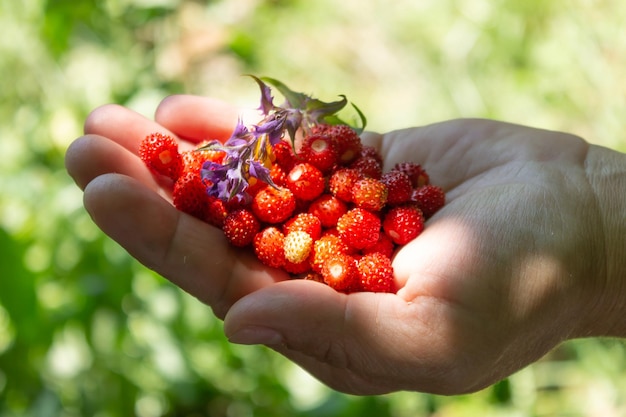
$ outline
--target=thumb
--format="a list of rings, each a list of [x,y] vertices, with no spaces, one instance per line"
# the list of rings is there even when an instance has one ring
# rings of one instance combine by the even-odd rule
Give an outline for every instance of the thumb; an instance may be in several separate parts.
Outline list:
[[[224,323],[225,333],[231,342],[245,344],[265,344],[297,363],[323,382],[337,390],[360,395],[380,394],[401,389],[415,389],[421,374],[425,375],[423,383],[433,388],[432,379],[441,369],[441,358],[434,357],[428,335],[433,335],[435,323],[428,324],[419,318],[421,308],[419,303],[409,303],[394,294],[366,293],[342,294],[325,285],[305,280],[292,280],[278,283],[261,289],[238,300],[227,313]]]

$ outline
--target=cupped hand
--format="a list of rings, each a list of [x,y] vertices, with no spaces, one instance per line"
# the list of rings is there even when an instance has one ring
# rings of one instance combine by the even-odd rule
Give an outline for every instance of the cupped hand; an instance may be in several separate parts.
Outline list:
[[[292,360],[334,389],[355,394],[377,394],[400,390],[455,394],[480,390],[536,360],[566,339],[587,335],[596,307],[593,300],[605,280],[603,243],[598,211],[584,166],[592,146],[575,136],[486,120],[457,120],[382,134],[365,133],[363,141],[380,149],[387,171],[398,162],[410,160],[422,164],[434,182],[447,192],[447,205],[428,221],[423,233],[396,253],[394,264],[398,294],[355,293],[346,295],[312,281],[290,280],[286,274],[265,268],[250,253],[229,246],[219,230],[175,209],[168,200],[167,186],[156,181],[137,156],[138,144],[145,135],[157,131],[175,134],[184,148],[209,138],[228,138],[235,124],[239,111],[223,102],[189,96],[173,96],[160,103],[154,122],[118,105],[107,105],[95,110],[86,121],[85,135],[75,141],[67,151],[66,168],[84,192],[84,205],[98,226],[138,260],[213,308],[215,314],[225,320],[225,334],[234,343],[265,344]]]

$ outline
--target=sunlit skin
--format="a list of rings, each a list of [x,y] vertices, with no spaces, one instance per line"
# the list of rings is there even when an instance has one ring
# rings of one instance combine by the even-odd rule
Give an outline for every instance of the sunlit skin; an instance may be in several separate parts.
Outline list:
[[[285,273],[264,267],[251,253],[228,246],[220,230],[176,210],[168,200],[167,183],[163,189],[137,157],[139,142],[147,134],[157,131],[175,134],[186,149],[208,138],[228,139],[240,114],[237,108],[215,100],[189,96],[170,96],[159,105],[154,122],[120,106],[108,105],[94,110],[85,123],[85,135],[77,139],[67,151],[66,163],[69,173],[84,191],[84,204],[96,224],[135,258],[211,307],[217,316],[225,320],[225,334],[232,342],[248,344],[264,343],[294,361],[334,389],[355,394],[379,394],[403,389],[451,395],[479,390],[533,362],[567,339],[590,336],[626,336],[626,290],[625,286],[626,232],[626,156],[589,143],[575,136],[486,120],[458,120],[380,134],[364,133],[363,142],[380,149],[387,170],[407,158],[424,166],[433,181],[447,192],[447,205],[426,223],[424,233],[397,252],[394,262],[398,294],[359,293],[346,295],[313,281],[289,280]]]

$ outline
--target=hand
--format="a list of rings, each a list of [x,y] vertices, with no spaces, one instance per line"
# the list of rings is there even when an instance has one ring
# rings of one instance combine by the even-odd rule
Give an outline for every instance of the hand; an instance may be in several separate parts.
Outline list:
[[[234,126],[238,110],[223,103],[190,96],[172,96],[160,104],[153,122],[120,106],[108,105],[95,110],[86,121],[85,134],[67,150],[67,169],[84,192],[84,204],[98,226],[137,259],[213,308],[214,313],[225,320],[225,333],[233,343],[264,343],[297,363],[332,388],[353,394],[376,394],[399,390],[452,394],[475,391],[493,383],[536,360],[563,341],[574,337],[611,333],[610,319],[605,328],[598,325],[615,303],[606,304],[612,283],[602,222],[607,216],[598,208],[596,191],[587,171],[599,150],[575,136],[485,120],[458,120],[417,128],[395,131],[385,135],[364,134],[363,141],[380,149],[385,161],[385,170],[408,158],[423,165],[433,181],[447,192],[447,205],[427,222],[425,232],[398,252],[394,264],[399,292],[395,294],[358,293],[346,295],[314,282],[288,279],[286,274],[265,268],[251,255],[228,246],[220,231],[174,209],[165,191],[136,156],[140,139],[154,131],[174,133],[184,148],[207,138],[228,138]]]

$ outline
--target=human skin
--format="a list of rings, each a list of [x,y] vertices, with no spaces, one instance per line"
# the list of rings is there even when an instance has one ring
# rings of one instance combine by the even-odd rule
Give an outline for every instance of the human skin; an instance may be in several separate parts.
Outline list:
[[[153,121],[115,104],[96,108],[85,122],[85,134],[72,144],[66,153],[67,170],[84,192],[84,205],[96,224],[136,259],[211,307],[215,315],[224,320],[224,332],[232,343],[265,344],[295,362],[329,386],[342,392],[365,395],[407,390],[451,395],[477,391],[534,362],[565,340],[582,337],[626,337],[626,272],[626,156],[569,134],[487,120],[461,119],[382,134],[364,133],[363,142],[376,147],[383,155],[385,171],[406,159],[422,164],[434,182],[446,191],[446,205],[426,223],[424,233],[398,251],[393,262],[398,289],[397,294],[365,293],[342,294],[316,282],[289,279],[285,273],[264,267],[251,253],[228,246],[220,230],[176,210],[168,199],[170,185],[156,180],[136,155],[141,139],[151,132],[169,133],[180,139],[180,148],[189,148],[206,138],[227,139],[234,128],[239,110],[220,101],[190,96],[172,96],[160,103]]]

